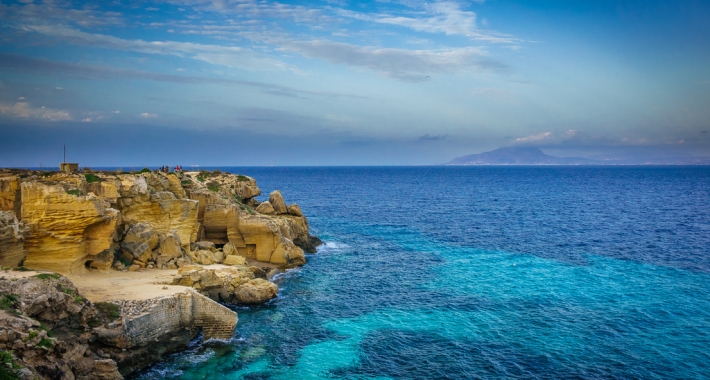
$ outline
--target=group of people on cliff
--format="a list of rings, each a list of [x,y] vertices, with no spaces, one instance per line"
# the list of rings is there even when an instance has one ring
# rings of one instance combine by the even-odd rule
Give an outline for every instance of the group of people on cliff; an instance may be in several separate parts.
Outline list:
[[[159,170],[162,172],[167,173],[171,172],[169,166],[165,165],[163,166],[161,166]],[[182,166],[178,165],[176,165],[173,169],[174,172],[179,172],[183,170]]]

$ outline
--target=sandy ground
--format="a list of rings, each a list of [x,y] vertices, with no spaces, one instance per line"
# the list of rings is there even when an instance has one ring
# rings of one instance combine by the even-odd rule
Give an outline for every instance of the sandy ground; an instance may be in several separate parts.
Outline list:
[[[74,284],[78,288],[81,295],[94,302],[122,299],[123,300],[142,300],[171,295],[185,291],[185,286],[169,285],[178,270],[142,269],[134,272],[121,272],[112,270],[102,271],[92,271],[85,274],[72,274],[66,275]]]
[[[177,285],[168,285],[177,274],[177,270],[140,269],[133,272],[123,272],[112,270],[101,271],[95,270],[82,274],[69,274],[65,275],[78,289],[80,294],[93,302],[98,302],[112,300],[142,300],[171,295],[185,291],[186,287]],[[0,271],[0,276],[8,278],[23,278],[33,276],[39,273],[54,273],[42,271],[30,271],[24,272],[11,270],[9,271]],[[216,264],[202,266],[206,269],[214,269],[227,268],[227,266]]]

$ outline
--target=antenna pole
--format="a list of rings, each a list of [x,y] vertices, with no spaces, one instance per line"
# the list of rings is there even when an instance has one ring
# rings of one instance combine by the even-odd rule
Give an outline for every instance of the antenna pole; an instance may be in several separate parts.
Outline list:
[[[66,163],[66,145],[64,145],[64,161],[62,162]]]

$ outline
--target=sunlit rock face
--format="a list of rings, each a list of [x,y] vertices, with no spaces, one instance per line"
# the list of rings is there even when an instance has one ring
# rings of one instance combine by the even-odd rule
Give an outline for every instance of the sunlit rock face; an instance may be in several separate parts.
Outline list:
[[[119,219],[119,212],[111,207],[105,200],[94,195],[80,195],[84,184],[79,181],[71,181],[46,182],[34,181],[21,183],[22,220],[30,229],[25,244],[27,255],[25,266],[65,273],[85,271],[85,263],[106,250],[111,248]]]

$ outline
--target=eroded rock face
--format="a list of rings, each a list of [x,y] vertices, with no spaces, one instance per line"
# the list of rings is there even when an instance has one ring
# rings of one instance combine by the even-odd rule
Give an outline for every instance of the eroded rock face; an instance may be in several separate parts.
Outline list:
[[[30,233],[25,242],[27,253],[25,265],[32,268],[56,271],[62,273],[79,273],[85,271],[85,263],[111,247],[119,218],[118,211],[110,207],[107,202],[93,195],[77,195],[69,193],[78,190],[70,188],[73,183],[45,183],[38,181],[22,182],[21,189],[23,222],[29,227]],[[77,188],[81,188],[83,184],[79,181]]]
[[[21,180],[18,175],[9,174],[0,174],[0,211],[11,211],[15,213],[15,215],[20,215],[20,188]]]
[[[9,267],[13,268],[19,266],[21,262],[25,259],[26,253],[24,246],[25,239],[29,233],[29,228],[24,225],[24,223],[20,223],[13,212],[8,212],[0,211],[0,265],[4,267]]]

